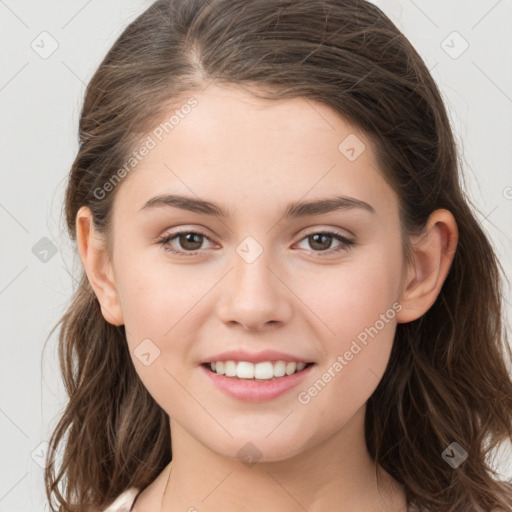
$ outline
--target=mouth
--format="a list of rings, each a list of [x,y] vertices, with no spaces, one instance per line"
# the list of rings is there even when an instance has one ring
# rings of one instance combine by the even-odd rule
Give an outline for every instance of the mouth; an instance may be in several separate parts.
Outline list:
[[[280,360],[274,361],[264,361],[253,363],[246,361],[225,360],[221,361],[203,363],[199,365],[208,382],[223,393],[228,396],[242,402],[264,402],[284,396],[310,376],[317,364],[310,362],[293,362]]]
[[[252,363],[247,361],[239,361],[230,360],[226,361],[216,361],[204,363],[201,365],[210,372],[219,375],[230,378],[234,380],[259,382],[272,381],[288,377],[305,371],[316,363],[310,362],[306,363],[302,362],[298,363],[279,360],[280,361],[268,361],[256,363]]]

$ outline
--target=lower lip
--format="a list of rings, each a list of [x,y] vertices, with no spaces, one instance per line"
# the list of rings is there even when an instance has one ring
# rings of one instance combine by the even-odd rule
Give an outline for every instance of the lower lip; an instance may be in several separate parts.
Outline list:
[[[285,393],[299,384],[306,378],[314,366],[314,363],[303,370],[294,374],[266,381],[260,381],[254,380],[233,378],[218,374],[201,365],[201,369],[216,387],[227,394],[236,399],[248,402],[259,402],[271,400]]]

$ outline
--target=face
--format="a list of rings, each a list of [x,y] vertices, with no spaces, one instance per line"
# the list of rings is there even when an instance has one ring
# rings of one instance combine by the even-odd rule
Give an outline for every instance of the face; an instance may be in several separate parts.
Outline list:
[[[156,144],[121,184],[114,203],[112,231],[112,269],[131,355],[138,374],[152,396],[180,427],[204,446],[227,457],[235,457],[248,441],[257,447],[263,460],[284,460],[338,433],[363,406],[376,388],[387,365],[395,332],[404,272],[398,212],[398,198],[380,174],[369,139],[323,104],[299,98],[274,102],[262,101],[233,87],[211,85],[194,96],[198,104],[160,140],[152,134]],[[213,374],[204,363],[233,360],[223,366],[230,372],[256,369],[258,377],[293,370],[293,365],[268,365],[275,361],[312,363],[295,375],[252,381]],[[217,214],[207,213],[206,208],[186,209],[170,199],[171,194],[218,206]],[[293,204],[339,199],[338,208],[289,208]]]

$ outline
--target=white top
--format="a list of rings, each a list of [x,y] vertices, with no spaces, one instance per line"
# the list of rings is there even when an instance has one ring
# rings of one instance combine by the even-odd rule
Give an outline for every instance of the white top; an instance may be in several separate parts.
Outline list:
[[[118,496],[103,512],[130,512],[133,506],[135,498],[139,491],[136,487],[131,487]]]

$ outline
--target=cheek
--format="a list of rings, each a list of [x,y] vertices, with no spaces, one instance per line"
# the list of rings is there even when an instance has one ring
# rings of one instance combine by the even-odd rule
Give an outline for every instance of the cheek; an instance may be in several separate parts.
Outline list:
[[[190,407],[190,398],[185,391],[190,370],[186,365],[188,339],[193,338],[197,323],[192,322],[194,298],[187,290],[193,287],[190,282],[186,289],[176,272],[176,279],[163,278],[164,274],[156,266],[146,265],[132,265],[129,272],[122,278],[125,285],[120,293],[121,305],[124,317],[127,341],[133,363],[138,375],[145,387],[153,398],[165,411],[184,410]]]
[[[219,278],[210,273],[199,280],[193,265],[172,266],[168,261],[150,262],[133,258],[118,260],[116,277],[128,344],[133,363],[142,381],[150,393],[161,406],[168,410],[168,403],[179,401],[183,390],[178,382],[186,385],[189,375],[191,365],[196,363],[191,359],[190,344],[199,338],[202,324],[198,317],[201,312],[201,301]]]
[[[127,331],[132,334],[133,342],[138,337],[161,339],[168,333],[192,305],[198,301],[202,292],[201,287],[193,277],[193,265],[185,266],[173,265],[162,257],[155,258],[147,254],[147,249],[146,254],[142,250],[140,256],[132,255],[128,257],[119,258],[117,264],[116,282],[119,282],[118,291]]]
[[[386,245],[382,243],[361,251],[335,266],[318,268],[310,272],[308,277],[299,279],[289,276],[293,281],[294,291],[317,316],[325,327],[323,337],[329,346],[340,350],[345,347],[347,341],[358,336],[377,322],[378,331],[383,331],[384,337],[391,337],[387,320],[384,326],[380,320],[382,315],[387,315],[386,319],[395,322],[396,311],[392,308],[399,296],[399,287],[401,272],[400,253],[392,243]]]
[[[327,329],[322,329],[325,355],[313,383],[308,383],[309,387],[301,389],[303,393],[297,400],[304,406],[315,403],[319,410],[342,421],[346,414],[350,415],[367,401],[379,383],[388,363],[396,329],[396,316],[401,307],[397,300],[401,270],[401,252],[391,245],[381,245],[378,250],[365,252],[365,257],[357,258],[316,282],[318,287],[308,287],[308,304],[318,315]],[[306,288],[300,290],[306,297]],[[332,403],[340,406],[333,408]]]

